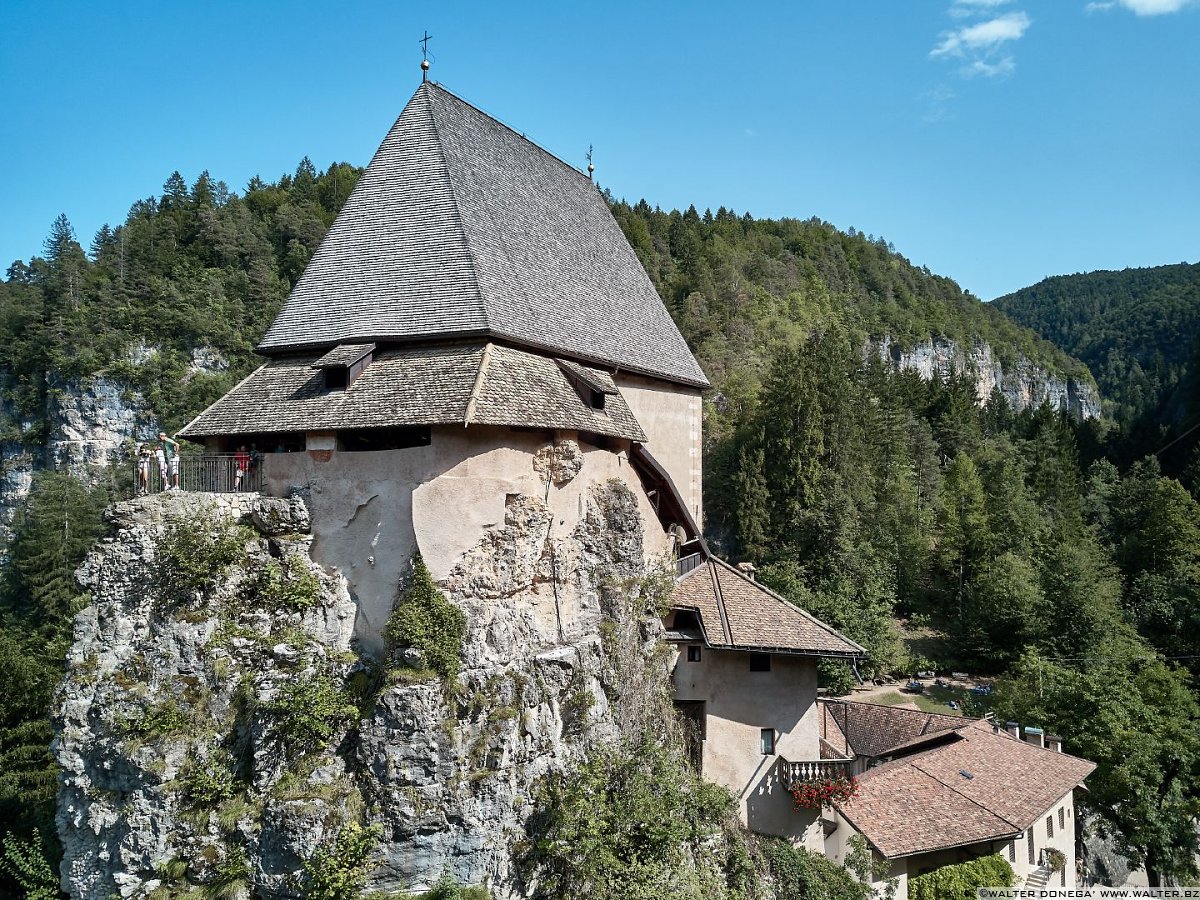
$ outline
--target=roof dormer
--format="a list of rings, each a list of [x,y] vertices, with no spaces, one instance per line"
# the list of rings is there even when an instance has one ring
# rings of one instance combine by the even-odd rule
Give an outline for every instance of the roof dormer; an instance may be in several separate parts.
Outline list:
[[[373,360],[376,346],[373,342],[365,344],[341,344],[315,361],[312,367],[323,371],[325,379],[325,390],[347,390]]]

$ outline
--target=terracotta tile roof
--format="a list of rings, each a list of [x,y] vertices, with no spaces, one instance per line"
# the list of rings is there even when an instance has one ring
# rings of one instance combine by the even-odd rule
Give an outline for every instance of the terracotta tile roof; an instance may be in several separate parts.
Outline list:
[[[1020,830],[1004,819],[905,761],[897,761],[867,772],[858,778],[858,795],[851,801],[838,805],[839,812],[884,856],[893,858],[1011,836]]]
[[[711,558],[676,581],[672,601],[673,607],[697,610],[708,641],[711,647],[835,657],[863,657],[866,652],[863,648],[760,584],[750,580],[722,561]]]
[[[275,358],[266,363],[181,430],[183,437],[310,431],[464,423],[473,393],[477,391],[470,424],[566,429],[643,441],[646,437],[619,392],[608,398],[603,411],[588,407],[552,358],[494,344],[486,354],[483,342],[419,347],[413,346],[379,352],[359,378],[345,390],[326,390],[323,372],[314,368],[316,354]],[[612,383],[607,373],[588,369],[591,378]]]
[[[892,858],[988,840],[1007,839],[1029,828],[1092,771],[1096,764],[1074,756],[1037,747],[994,729],[983,719],[954,730],[953,739],[943,745],[894,760],[860,775],[858,796],[837,806],[842,815],[884,855]]]
[[[943,734],[977,721],[971,718],[927,713],[922,711],[862,702],[823,699],[819,701],[824,709],[821,719],[823,729],[834,723],[841,739],[848,742],[853,754],[871,757],[883,757],[904,746],[922,742],[932,735]],[[836,737],[826,736],[832,742]]]
[[[418,88],[375,154],[260,346],[262,353],[276,354],[343,343],[485,335],[562,355],[703,387],[708,383],[599,191],[588,177],[438,85],[429,82]]]

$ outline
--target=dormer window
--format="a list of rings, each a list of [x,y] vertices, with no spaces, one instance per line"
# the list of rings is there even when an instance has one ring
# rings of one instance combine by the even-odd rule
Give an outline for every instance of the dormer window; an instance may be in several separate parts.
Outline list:
[[[617,388],[608,375],[588,368],[574,362],[561,359],[555,361],[585,405],[599,412],[605,412],[607,394],[617,394]]]
[[[343,391],[349,388],[373,360],[376,344],[345,344],[339,345],[314,362],[313,367],[324,372],[324,387],[326,391]]]

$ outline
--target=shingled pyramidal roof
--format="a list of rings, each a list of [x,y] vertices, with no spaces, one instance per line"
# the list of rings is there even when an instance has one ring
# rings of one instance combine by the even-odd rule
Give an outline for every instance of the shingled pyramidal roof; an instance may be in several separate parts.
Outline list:
[[[389,132],[258,349],[269,355],[352,343],[423,340],[442,337],[483,336],[689,385],[704,386],[708,383],[605,202],[588,177],[433,82],[421,84]]]

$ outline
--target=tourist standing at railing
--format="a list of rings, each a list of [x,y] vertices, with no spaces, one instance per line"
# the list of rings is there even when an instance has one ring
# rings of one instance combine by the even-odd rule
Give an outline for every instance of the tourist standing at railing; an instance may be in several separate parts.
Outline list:
[[[152,454],[150,447],[147,443],[139,443],[137,453],[138,495],[144,495],[148,493],[149,466]]]
[[[168,437],[165,432],[159,432],[159,449],[158,449],[160,469],[163,475],[164,490],[179,490],[179,443],[173,439]]]
[[[248,453],[245,445],[239,445],[234,456],[235,474],[235,481],[234,490],[237,491],[241,490],[245,474],[249,467],[251,460],[250,454]]]

